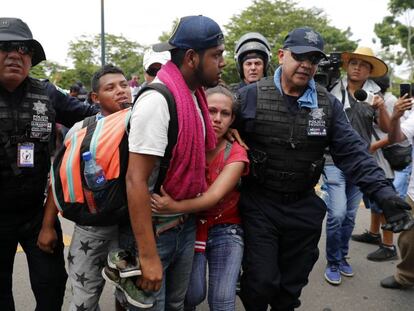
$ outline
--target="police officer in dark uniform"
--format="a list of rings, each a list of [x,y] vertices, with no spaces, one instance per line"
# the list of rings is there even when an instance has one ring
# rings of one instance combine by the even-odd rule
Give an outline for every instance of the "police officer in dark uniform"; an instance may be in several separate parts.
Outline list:
[[[243,98],[238,127],[250,148],[251,174],[243,183],[240,205],[245,233],[245,249],[242,280],[241,297],[246,310],[267,310],[269,304],[274,311],[293,310],[299,306],[301,290],[308,283],[308,276],[318,258],[318,247],[326,205],[315,193],[314,188],[318,181],[324,165],[324,150],[328,146],[336,164],[368,195],[383,207],[389,228],[397,232],[414,226],[414,222],[408,211],[408,205],[398,197],[391,185],[366,149],[366,145],[350,126],[340,102],[323,88],[315,84],[313,78],[320,60],[327,57],[323,52],[323,40],[319,33],[308,27],[294,29],[285,39],[283,48],[277,51],[280,65],[273,77],[264,78],[255,84],[241,88]]]
[[[51,83],[29,77],[29,69],[45,59],[45,53],[40,43],[32,38],[32,34],[26,23],[17,18],[0,18],[0,201],[0,309],[5,310],[15,310],[12,292],[12,275],[14,259],[18,243],[21,245],[27,257],[31,285],[37,304],[36,310],[60,310],[62,306],[67,276],[64,265],[62,233],[59,222],[57,222],[58,241],[53,254],[44,253],[37,246],[37,237],[42,224],[44,195],[55,138],[54,134],[55,122],[61,123],[68,127],[96,112],[87,105],[59,90]]]
[[[257,82],[257,81],[266,76],[270,65],[271,57],[271,51],[270,46],[266,38],[262,34],[255,32],[249,32],[240,37],[236,45],[234,53],[234,58],[236,63],[236,67],[242,82],[230,85],[231,90],[234,92],[243,87],[251,83]]]

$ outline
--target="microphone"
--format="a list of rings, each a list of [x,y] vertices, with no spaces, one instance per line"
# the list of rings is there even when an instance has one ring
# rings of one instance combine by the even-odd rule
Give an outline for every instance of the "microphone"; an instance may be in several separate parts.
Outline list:
[[[358,101],[365,102],[369,104],[370,105],[372,105],[374,100],[374,94],[370,92],[366,92],[366,91],[362,89],[359,89],[355,91],[354,96]]]

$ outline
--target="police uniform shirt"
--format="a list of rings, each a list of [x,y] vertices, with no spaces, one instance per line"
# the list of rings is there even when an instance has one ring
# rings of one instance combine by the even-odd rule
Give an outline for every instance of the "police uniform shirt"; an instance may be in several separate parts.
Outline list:
[[[330,126],[327,130],[328,134],[329,146],[330,152],[336,164],[346,175],[353,182],[359,186],[362,191],[379,199],[394,195],[394,191],[391,184],[387,181],[382,170],[378,166],[372,156],[368,153],[366,143],[354,130],[348,120],[343,109],[343,106],[336,97],[329,93],[326,93],[328,99],[332,106],[332,118]],[[251,131],[254,125],[254,121],[256,113],[257,91],[257,86],[255,85],[249,85],[241,89],[238,94],[238,100],[241,105],[236,120],[236,127],[243,137],[243,133]],[[288,99],[291,105],[297,104]],[[292,107],[288,110],[294,111],[296,107]]]
[[[2,202],[0,206],[0,225],[19,223],[31,218],[42,209],[48,172],[50,167],[51,145],[55,136],[49,130],[55,126],[56,121],[70,128],[76,122],[82,120],[86,117],[97,113],[97,109],[83,103],[73,97],[68,96],[65,92],[47,81],[42,81],[28,77],[15,91],[9,92],[0,86],[0,95],[3,102],[3,114],[0,119],[8,118],[12,110],[12,120],[8,120],[15,124],[11,132],[4,133],[2,129],[2,136],[6,136],[0,147],[0,153],[2,157],[0,168],[0,198]],[[11,136],[16,135],[21,136],[27,136],[26,140],[34,145],[34,159],[32,167],[25,167],[15,170],[18,144],[11,141]],[[22,125],[19,121],[21,117],[19,110],[30,89],[37,90],[33,95],[39,98],[48,98],[41,103],[33,103],[33,109],[25,108],[25,113],[32,114],[31,120]],[[31,134],[35,130],[32,126],[42,127],[44,122],[47,126],[47,132],[40,139],[33,138]],[[42,124],[33,119],[33,118],[40,114],[46,118]],[[5,147],[7,143],[9,147],[7,153]]]

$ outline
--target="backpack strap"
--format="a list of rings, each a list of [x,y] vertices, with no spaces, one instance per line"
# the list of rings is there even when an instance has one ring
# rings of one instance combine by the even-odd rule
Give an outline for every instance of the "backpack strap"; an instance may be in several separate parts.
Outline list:
[[[94,123],[95,121],[96,123],[96,115],[92,115],[92,116],[87,117],[83,120],[82,127],[83,128],[88,126]]]
[[[142,87],[138,93],[135,99],[133,105],[141,94],[149,90],[154,90],[162,94],[167,101],[170,118],[169,122],[168,131],[168,142],[164,155],[165,156],[161,159],[158,177],[154,189],[154,193],[160,193],[160,188],[163,183],[169,167],[172,156],[173,149],[177,142],[178,132],[178,119],[176,107],[175,100],[172,94],[169,90],[164,84],[160,83],[151,83]]]

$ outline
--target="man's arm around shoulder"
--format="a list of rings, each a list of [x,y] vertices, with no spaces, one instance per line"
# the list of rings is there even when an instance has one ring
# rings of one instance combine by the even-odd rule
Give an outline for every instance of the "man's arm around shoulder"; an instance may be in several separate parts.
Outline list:
[[[73,124],[99,112],[99,109],[95,107],[80,101],[76,98],[70,96],[63,91],[52,84],[46,81],[47,85],[47,91],[53,106],[56,112],[56,122],[60,123],[64,125],[69,128],[73,126]]]

